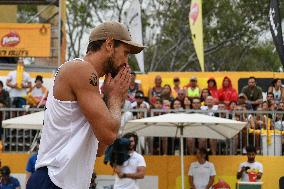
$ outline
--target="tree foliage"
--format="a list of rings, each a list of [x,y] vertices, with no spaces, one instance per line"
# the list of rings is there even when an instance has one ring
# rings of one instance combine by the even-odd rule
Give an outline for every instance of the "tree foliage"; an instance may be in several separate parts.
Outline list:
[[[281,65],[277,54],[270,38],[266,39],[265,36],[270,36],[269,32],[268,17],[269,1],[261,0],[240,1],[238,0],[212,0],[203,2],[204,47],[205,55],[205,71],[278,71]],[[190,9],[190,0],[140,0],[142,7],[142,20],[144,43],[147,47],[144,51],[146,71],[199,71],[200,67],[195,52],[192,42],[188,16]],[[131,1],[123,0],[98,0],[94,1],[90,0],[69,0],[67,5],[68,11],[67,22],[68,24],[69,58],[82,56],[86,47],[81,45],[88,39],[86,37],[92,28],[99,23],[108,20],[115,20],[123,22],[125,12]],[[137,67],[134,57],[131,57],[130,62],[133,66]]]

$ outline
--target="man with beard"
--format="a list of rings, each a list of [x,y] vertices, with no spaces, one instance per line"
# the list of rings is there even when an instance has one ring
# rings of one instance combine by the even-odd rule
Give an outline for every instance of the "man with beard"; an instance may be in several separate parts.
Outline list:
[[[241,179],[241,181],[248,182],[249,182],[249,179],[248,172],[253,171],[257,172],[257,180],[258,182],[261,178],[263,173],[263,165],[259,162],[255,161],[256,151],[255,147],[253,146],[249,146],[246,148],[247,156],[248,160],[247,161],[240,164],[239,169],[237,175],[237,179]]]
[[[132,133],[128,133],[123,136],[123,138],[126,138],[130,140],[130,147],[129,152],[130,158],[126,161],[124,162],[122,166],[115,166],[115,170],[116,174],[115,180],[114,189],[139,189],[137,181],[137,179],[143,179],[145,175],[146,169],[146,164],[143,156],[139,154],[136,152],[136,148],[138,141],[138,137],[136,134]]]
[[[121,116],[121,107],[126,98],[131,76],[128,64],[128,55],[138,53],[142,51],[144,47],[132,41],[127,27],[120,23],[111,21],[100,24],[93,29],[90,35],[86,55],[81,59],[75,59],[64,64],[59,68],[54,80],[53,90],[50,91],[46,105],[44,123],[36,165],[36,170],[30,178],[27,184],[27,189],[58,189],[56,188],[69,189],[88,188],[90,183],[96,157],[97,153],[99,154],[103,152],[106,146],[112,144],[116,137],[120,126]],[[101,97],[99,91],[99,77],[106,76],[103,89],[105,102]]]

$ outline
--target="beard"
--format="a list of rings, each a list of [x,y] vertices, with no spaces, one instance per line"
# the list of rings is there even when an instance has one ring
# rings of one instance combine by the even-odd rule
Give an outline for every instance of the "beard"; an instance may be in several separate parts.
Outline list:
[[[107,74],[110,73],[112,78],[113,78],[118,74],[119,70],[119,69],[114,67],[114,62],[112,57],[110,57],[107,63],[106,68],[106,72]]]

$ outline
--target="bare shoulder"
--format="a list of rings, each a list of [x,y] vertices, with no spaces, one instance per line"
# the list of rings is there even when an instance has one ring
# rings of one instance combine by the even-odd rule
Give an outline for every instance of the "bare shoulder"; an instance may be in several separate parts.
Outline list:
[[[54,96],[60,100],[68,100],[75,101],[77,100],[76,95],[76,90],[79,90],[85,87],[92,86],[94,89],[94,91],[98,91],[98,85],[99,79],[97,74],[95,70],[92,65],[86,62],[73,60],[73,61],[68,62],[61,66],[56,77],[54,87]]]

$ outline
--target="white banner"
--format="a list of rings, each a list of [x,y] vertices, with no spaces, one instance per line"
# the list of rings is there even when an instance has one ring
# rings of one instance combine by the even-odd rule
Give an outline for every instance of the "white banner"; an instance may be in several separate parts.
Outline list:
[[[137,42],[142,44],[143,42],[142,32],[141,13],[141,8],[139,0],[132,0],[131,4],[126,13],[126,23],[131,34],[133,40]],[[136,58],[141,72],[144,73],[144,56],[143,51],[135,55]]]

